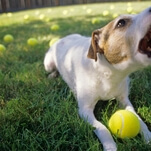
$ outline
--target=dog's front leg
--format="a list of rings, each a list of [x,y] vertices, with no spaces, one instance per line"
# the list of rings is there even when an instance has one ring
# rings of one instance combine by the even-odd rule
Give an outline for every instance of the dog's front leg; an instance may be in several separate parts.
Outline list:
[[[138,118],[140,122],[141,128],[140,132],[142,136],[143,136],[146,143],[149,143],[151,140],[151,133],[148,129],[146,125],[142,120],[137,114],[135,111],[133,106],[130,101],[128,97],[126,96],[122,97],[124,96],[120,96],[116,98],[118,99],[116,100],[119,100],[121,104],[125,109],[130,111],[134,113]]]
[[[81,117],[92,125],[95,129],[94,131],[97,136],[102,144],[104,149],[104,151],[115,151],[117,150],[116,145],[109,131],[108,130],[103,124],[96,120],[96,119],[93,112],[95,105],[94,103],[93,105],[89,103],[89,104],[87,103],[92,101],[84,100],[78,100],[79,109],[79,113]]]

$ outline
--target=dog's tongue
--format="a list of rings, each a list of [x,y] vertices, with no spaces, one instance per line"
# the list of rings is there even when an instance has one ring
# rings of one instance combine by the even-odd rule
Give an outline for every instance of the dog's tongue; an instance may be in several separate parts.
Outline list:
[[[151,51],[151,40],[148,39],[151,39],[151,34],[147,34],[140,42],[140,49],[143,51]]]
[[[150,58],[151,56],[151,28],[150,28],[146,35],[145,35],[143,39],[142,38],[139,44],[139,51],[144,54],[147,54]]]

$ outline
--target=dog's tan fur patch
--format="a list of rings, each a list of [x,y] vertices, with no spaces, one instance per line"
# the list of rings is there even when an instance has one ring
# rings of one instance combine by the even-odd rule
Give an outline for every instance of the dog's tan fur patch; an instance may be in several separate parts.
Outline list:
[[[96,53],[104,54],[105,58],[107,59],[109,63],[113,64],[117,64],[127,60],[131,57],[131,53],[129,49],[129,46],[128,41],[126,41],[128,34],[127,36],[126,30],[130,25],[131,24],[131,20],[130,18],[126,18],[126,26],[125,26],[121,28],[116,27],[116,24],[117,20],[114,20],[107,25],[105,27],[93,32],[92,35],[92,40],[88,55],[89,58],[94,59],[97,61]],[[97,51],[96,49],[97,47]],[[130,42],[130,39],[129,40]]]

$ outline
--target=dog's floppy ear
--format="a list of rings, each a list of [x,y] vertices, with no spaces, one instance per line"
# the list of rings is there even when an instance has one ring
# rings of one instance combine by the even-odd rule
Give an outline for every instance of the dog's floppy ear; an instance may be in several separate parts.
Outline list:
[[[100,29],[96,30],[92,33],[91,45],[90,45],[87,57],[91,59],[95,59],[93,60],[97,61],[97,52],[103,53],[103,50],[100,49],[98,44],[99,42],[101,31]]]

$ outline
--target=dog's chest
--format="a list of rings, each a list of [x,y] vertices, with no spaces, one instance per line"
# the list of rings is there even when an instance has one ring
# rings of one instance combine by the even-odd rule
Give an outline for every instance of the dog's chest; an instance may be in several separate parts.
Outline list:
[[[120,79],[114,78],[113,78],[106,73],[104,74],[107,74],[103,77],[101,77],[97,80],[96,84],[97,90],[97,94],[99,98],[99,99],[104,100],[108,100],[116,97],[120,95],[122,91],[123,93],[125,86],[125,79],[124,81],[120,81]]]

